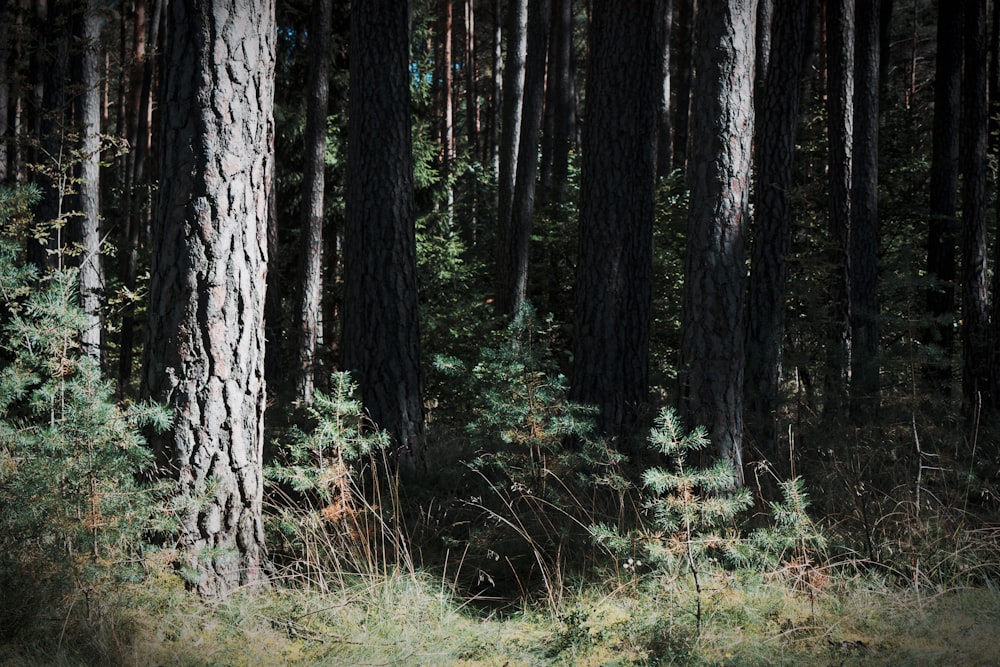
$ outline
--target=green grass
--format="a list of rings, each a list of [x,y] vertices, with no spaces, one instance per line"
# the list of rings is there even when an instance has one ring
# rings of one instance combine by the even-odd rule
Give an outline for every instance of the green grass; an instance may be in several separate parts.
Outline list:
[[[712,572],[703,585],[703,616],[700,636],[696,631],[693,613],[694,592],[688,582],[651,571],[568,589],[559,608],[525,603],[506,613],[489,612],[453,595],[446,584],[426,574],[403,572],[374,577],[340,576],[340,585],[325,593],[292,580],[209,604],[183,589],[176,576],[164,569],[152,571],[147,581],[100,592],[99,597],[25,629],[0,649],[0,664],[15,666],[56,665],[503,665],[797,665],[808,666],[997,665],[1000,661],[995,645],[1000,628],[1000,593],[990,588],[959,588],[935,591],[896,587],[846,566],[819,574],[805,584],[787,572]]]

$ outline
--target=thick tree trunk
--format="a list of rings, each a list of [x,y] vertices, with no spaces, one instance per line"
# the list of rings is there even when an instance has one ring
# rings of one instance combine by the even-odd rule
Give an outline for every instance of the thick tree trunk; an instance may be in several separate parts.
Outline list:
[[[522,115],[514,190],[507,232],[501,236],[501,257],[498,270],[500,288],[496,296],[496,309],[510,318],[520,311],[527,298],[528,265],[538,162],[538,149],[545,92],[545,76],[550,0],[529,0],[527,52],[526,56]]]
[[[933,319],[925,334],[925,340],[935,351],[925,370],[925,374],[934,384],[937,390],[947,392],[950,386],[955,304],[956,253],[959,230],[957,197],[959,176],[959,124],[961,108],[962,29],[962,7],[960,3],[941,2],[938,7],[937,28],[937,44],[932,155],[931,159],[927,270],[929,279],[933,281],[926,294],[928,311]]]
[[[745,386],[747,416],[752,436],[768,460],[775,464],[779,457],[777,419],[780,395],[782,345],[785,326],[785,299],[792,218],[791,198],[795,190],[794,173],[795,139],[799,116],[799,102],[802,78],[809,49],[809,26],[814,14],[814,3],[804,0],[774,0],[769,60],[758,57],[758,63],[769,62],[756,98],[763,105],[756,110],[756,147],[757,181],[755,192],[755,218],[751,257],[748,298],[748,329]]]
[[[299,266],[296,311],[297,339],[297,360],[296,399],[304,403],[311,403],[315,387],[316,357],[317,345],[321,335],[321,313],[325,172],[329,78],[331,55],[332,0],[320,0],[313,10],[310,37],[310,67],[307,84],[308,94],[305,135],[305,160],[302,187]]]
[[[392,0],[373,0],[351,5],[350,114],[346,208],[343,344],[343,368],[351,372],[360,386],[363,403],[374,422],[393,436],[402,466],[416,471],[424,467],[424,421],[420,373],[409,93],[409,3]]]
[[[704,425],[721,459],[730,464],[736,485],[743,485],[742,446],[743,427],[744,311],[746,277],[745,242],[749,224],[755,47],[756,0],[699,0],[696,22],[696,74],[692,98],[691,153],[687,161],[691,195],[683,294],[679,375],[681,411],[689,426]]]
[[[268,195],[272,180],[273,84],[275,57],[275,17],[273,0],[254,0],[235,5],[218,0],[197,5],[173,1],[167,10],[164,83],[162,103],[162,162],[157,223],[154,232],[150,287],[149,320],[143,379],[145,395],[173,408],[173,426],[167,434],[153,438],[161,460],[176,481],[176,493],[182,498],[178,537],[187,571],[196,574],[195,586],[202,595],[214,597],[263,581],[265,553],[262,519],[262,455],[265,400],[263,315],[267,266]]]
[[[880,389],[878,269],[879,222],[878,201],[879,55],[879,0],[858,0],[856,20],[853,161],[851,194],[850,270],[851,372],[851,415],[859,420],[869,418],[878,413]]]
[[[987,75],[986,60],[983,56],[985,49],[986,0],[970,0],[964,3],[964,66],[962,84],[961,174],[962,178],[963,260],[963,393],[970,417],[976,417],[980,408],[989,409],[994,404],[990,393],[990,364],[983,361],[989,358],[989,332],[986,197],[987,107]]]
[[[647,407],[653,223],[655,215],[656,153],[661,54],[654,2],[620,4],[610,0],[594,0],[592,7],[586,119],[583,129],[579,261],[577,270],[575,336],[571,399],[600,407],[597,428],[606,435],[629,438]]]

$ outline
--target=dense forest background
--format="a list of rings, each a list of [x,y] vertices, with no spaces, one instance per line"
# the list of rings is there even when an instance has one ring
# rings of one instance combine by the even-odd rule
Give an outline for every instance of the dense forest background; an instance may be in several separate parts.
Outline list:
[[[573,581],[637,582],[636,568],[692,586],[697,632],[707,620],[708,584],[729,571],[780,569],[813,596],[846,560],[916,588],[996,586],[1000,457],[1000,212],[996,189],[1000,129],[1000,13],[996,3],[883,0],[416,0],[219,2],[12,0],[0,2],[0,320],[5,331],[0,354],[0,508],[3,514],[0,637],[20,637],[54,606],[72,608],[109,582],[146,577],[158,562],[207,601],[290,579],[326,590],[330,571],[370,576],[396,567],[437,573],[454,594],[491,610],[531,599],[561,610]],[[646,647],[664,656],[684,643]]]

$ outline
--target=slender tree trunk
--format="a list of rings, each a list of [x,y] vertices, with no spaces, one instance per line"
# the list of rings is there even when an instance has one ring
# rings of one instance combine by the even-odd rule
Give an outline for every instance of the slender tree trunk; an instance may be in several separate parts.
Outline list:
[[[829,323],[826,347],[826,364],[824,418],[831,419],[843,413],[847,400],[850,336],[850,252],[851,206],[850,192],[853,168],[854,76],[854,32],[855,0],[827,0],[827,117],[829,180],[829,199],[828,210],[830,237],[829,262],[831,269],[829,292]]]
[[[502,102],[503,80],[504,76],[502,54],[502,33],[501,0],[493,0],[492,60],[491,75],[491,89],[489,109],[489,126],[488,151],[484,161],[492,170],[493,175],[499,183],[500,163],[500,148],[501,140],[500,119],[502,111]],[[499,187],[495,207],[499,211]]]
[[[673,163],[673,134],[671,124],[671,113],[672,109],[671,94],[671,44],[672,36],[673,0],[658,0],[656,21],[661,31],[659,39],[661,47],[660,75],[662,84],[658,108],[659,119],[658,124],[657,171],[658,177],[664,177],[669,174]]]
[[[612,0],[593,0],[586,105],[586,122],[583,127],[579,260],[577,269],[575,333],[571,399],[600,407],[597,424],[600,431],[612,437],[631,438],[647,406],[653,222],[655,215],[656,157],[661,51],[654,2],[620,4]]]
[[[771,56],[757,61],[768,63],[766,75],[757,78],[762,84],[755,97],[763,105],[756,110],[756,146],[757,182],[755,190],[755,220],[751,256],[748,298],[748,328],[745,387],[749,431],[768,460],[775,464],[779,457],[777,420],[780,397],[782,349],[785,326],[785,303],[791,228],[793,215],[791,200],[795,188],[794,175],[795,139],[799,116],[799,101],[803,75],[810,48],[809,27],[815,12],[814,3],[806,0],[774,0],[773,25],[769,28]]]
[[[507,314],[512,313],[513,303],[506,300],[509,281],[508,253],[515,237],[512,226],[515,184],[517,174],[523,109],[527,47],[527,34],[528,0],[510,0],[508,7],[507,34],[507,50],[503,84],[498,193],[498,236],[496,267],[496,297],[495,306],[498,313]]]
[[[867,419],[877,414],[880,390],[878,273],[879,218],[878,201],[879,52],[879,0],[858,0],[856,19],[853,164],[851,195],[850,268],[851,374],[851,415],[858,419]]]
[[[506,247],[501,248],[502,257],[498,266],[500,289],[496,296],[496,309],[510,318],[519,312],[527,297],[528,265],[538,162],[538,150],[545,93],[545,76],[550,0],[529,0],[527,44],[521,126],[514,189],[508,231],[502,237]]]
[[[77,168],[77,208],[80,215],[72,222],[77,231],[74,240],[79,243],[79,284],[82,308],[86,320],[80,335],[81,350],[99,366],[102,360],[102,308],[104,297],[104,277],[100,222],[101,79],[102,45],[100,5],[97,0],[89,0],[77,18],[80,52],[74,60],[76,72],[74,78],[80,85],[74,102],[76,123],[81,137],[80,162]]]
[[[964,64],[962,84],[962,125],[960,137],[961,153],[960,169],[962,178],[963,260],[963,393],[970,417],[975,418],[980,408],[988,411],[993,402],[990,392],[990,364],[982,361],[989,358],[989,332],[986,199],[987,105],[987,75],[986,60],[983,56],[985,49],[986,0],[969,0],[964,3]]]
[[[359,384],[364,405],[374,422],[393,436],[402,466],[416,471],[424,468],[424,421],[419,356],[419,344],[409,91],[409,3],[395,0],[372,0],[351,5],[350,99],[346,209],[343,344],[343,368],[351,372]]]
[[[453,78],[453,0],[438,0],[440,4],[438,21],[439,43],[439,55],[437,81],[438,109],[440,114],[439,123],[439,138],[440,148],[439,159],[441,176],[446,184],[446,197],[445,210],[449,219],[453,216],[454,194],[450,181],[451,170],[455,154],[454,137]]]
[[[0,5],[0,183],[7,181],[9,171],[8,154],[8,144],[10,140],[8,119],[10,115],[11,91],[11,62],[12,46],[10,30],[13,19],[13,10],[10,6],[9,0],[1,0]]]
[[[296,319],[298,339],[297,344],[297,359],[296,398],[303,403],[311,403],[315,386],[317,342],[320,338],[321,314],[325,171],[332,19],[332,0],[321,0],[314,8],[310,33],[310,67],[307,84],[308,94],[305,135],[305,161],[302,186],[302,202]]]
[[[937,43],[932,155],[931,159],[927,270],[931,284],[926,295],[928,311],[933,319],[925,334],[925,340],[935,351],[924,373],[934,384],[937,390],[948,392],[950,385],[955,305],[956,254],[959,231],[957,195],[959,176],[959,124],[961,109],[962,29],[962,4],[943,2],[938,6],[937,27]]]
[[[757,0],[700,0],[696,20],[696,76],[692,96],[691,154],[687,160],[691,197],[683,294],[679,375],[681,408],[689,426],[704,425],[721,459],[730,465],[736,486],[743,485],[743,405],[742,398],[745,342],[744,309],[746,277],[745,243],[749,222],[749,197],[751,181],[751,140],[754,121],[753,94]]]
[[[562,204],[566,198],[569,175],[569,157],[575,143],[576,129],[576,94],[574,76],[573,30],[572,0],[553,0],[551,10],[550,38],[546,87],[545,116],[541,174],[542,197],[547,204]]]
[[[675,74],[672,78],[676,83],[673,98],[673,166],[681,168],[686,168],[689,146],[688,133],[690,117],[691,84],[694,67],[694,20],[698,0],[677,0],[677,21],[676,30],[672,32],[672,37],[676,34],[676,48],[674,61],[676,62]]]
[[[180,502],[178,537],[187,571],[196,575],[192,583],[203,596],[216,597],[263,581],[265,554],[262,509],[262,460],[265,399],[263,314],[267,268],[268,195],[272,179],[273,91],[276,39],[274,0],[248,0],[237,7],[221,0],[197,4],[171,1],[168,8],[162,109],[163,145],[157,222],[154,231],[147,338],[143,378],[145,395],[172,407],[174,424],[167,434],[152,439],[162,463],[174,478]]]

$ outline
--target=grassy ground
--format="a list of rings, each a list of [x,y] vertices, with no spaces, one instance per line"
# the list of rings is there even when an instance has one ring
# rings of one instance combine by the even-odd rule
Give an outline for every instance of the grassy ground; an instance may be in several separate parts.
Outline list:
[[[1000,665],[996,639],[1000,632],[1000,592],[986,588],[927,589],[899,588],[873,576],[845,569],[819,575],[806,584],[784,571],[770,574],[717,572],[702,581],[700,630],[696,620],[698,595],[684,579],[671,580],[652,572],[568,590],[559,606],[525,604],[502,613],[486,611],[467,600],[456,599],[442,583],[413,572],[373,577],[340,577],[324,592],[315,587],[277,584],[266,590],[237,594],[217,603],[206,603],[186,592],[171,573],[153,574],[147,582],[104,591],[85,605],[82,599],[63,617],[38,624],[0,648],[1,665],[137,665],[141,666],[250,665],[696,665],[714,666],[797,665],[809,666]]]

